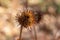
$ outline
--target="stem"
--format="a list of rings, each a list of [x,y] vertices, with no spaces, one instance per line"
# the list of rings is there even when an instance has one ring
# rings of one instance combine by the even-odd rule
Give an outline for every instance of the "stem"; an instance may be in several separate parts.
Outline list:
[[[21,40],[22,36],[23,25],[22,27],[21,25],[20,33],[19,40]]]
[[[34,30],[35,40],[37,40],[37,34],[34,26]]]
[[[28,30],[31,35],[30,35],[32,39],[33,40],[34,40],[33,33],[32,32],[32,28],[30,27],[31,30],[28,29]]]
[[[56,33],[58,32],[55,32],[54,36],[53,34],[53,39],[56,40]]]

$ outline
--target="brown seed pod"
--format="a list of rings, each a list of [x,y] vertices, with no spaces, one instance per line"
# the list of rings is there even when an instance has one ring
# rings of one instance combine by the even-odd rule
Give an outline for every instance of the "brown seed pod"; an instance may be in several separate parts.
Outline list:
[[[36,12],[35,15],[35,19],[36,23],[39,23],[41,21],[43,13],[40,11],[34,11]]]
[[[21,23],[21,26],[27,27],[33,25],[35,21],[35,19],[32,11],[28,10],[28,11],[23,12],[20,17],[19,15],[17,19],[19,23],[20,25]]]

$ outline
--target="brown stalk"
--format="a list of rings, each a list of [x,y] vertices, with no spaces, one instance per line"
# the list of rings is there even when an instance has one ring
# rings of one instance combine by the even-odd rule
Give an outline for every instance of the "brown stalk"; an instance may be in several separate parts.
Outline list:
[[[22,40],[22,34],[23,26],[21,26],[20,33],[19,40]]]
[[[31,35],[30,35],[32,39],[33,40],[34,40],[34,37],[32,32],[32,28],[30,27],[31,30],[28,29],[30,28],[27,29]]]
[[[35,40],[37,40],[37,35],[35,27],[34,26],[34,30]]]

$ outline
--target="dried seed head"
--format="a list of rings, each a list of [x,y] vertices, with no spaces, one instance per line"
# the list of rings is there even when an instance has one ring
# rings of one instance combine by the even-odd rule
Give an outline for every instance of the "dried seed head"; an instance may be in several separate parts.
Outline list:
[[[20,25],[21,23],[21,26],[27,27],[33,25],[34,23],[34,17],[33,12],[29,10],[30,11],[27,11],[23,12],[21,16],[18,16],[18,19],[17,19],[19,23]]]
[[[41,21],[42,17],[42,12],[38,11],[36,11],[35,17],[36,23],[39,23]]]

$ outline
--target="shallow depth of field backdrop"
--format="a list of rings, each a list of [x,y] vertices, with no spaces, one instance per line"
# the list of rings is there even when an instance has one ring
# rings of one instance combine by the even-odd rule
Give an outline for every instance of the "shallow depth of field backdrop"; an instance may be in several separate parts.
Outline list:
[[[0,0],[0,40],[60,40],[60,0]]]

